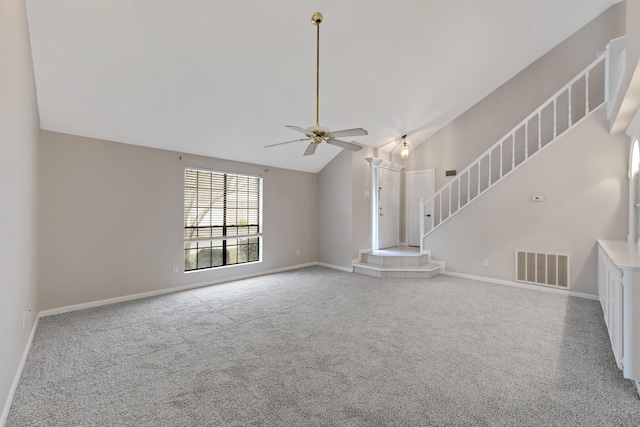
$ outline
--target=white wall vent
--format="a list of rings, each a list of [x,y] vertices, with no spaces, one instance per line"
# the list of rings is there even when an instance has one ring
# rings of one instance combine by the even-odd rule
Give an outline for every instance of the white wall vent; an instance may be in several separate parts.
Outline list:
[[[515,250],[516,276],[516,281],[525,283],[549,286],[566,289],[570,289],[570,261],[571,255],[566,253],[559,253]]]

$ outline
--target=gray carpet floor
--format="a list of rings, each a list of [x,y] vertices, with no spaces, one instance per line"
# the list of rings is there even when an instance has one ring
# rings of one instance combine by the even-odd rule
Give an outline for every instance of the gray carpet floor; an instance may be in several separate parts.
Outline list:
[[[162,296],[41,318],[8,419],[8,426],[292,426],[297,425],[384,426],[640,426],[640,402],[631,382],[623,378],[614,361],[599,302],[442,276],[431,279],[381,279],[313,267]]]

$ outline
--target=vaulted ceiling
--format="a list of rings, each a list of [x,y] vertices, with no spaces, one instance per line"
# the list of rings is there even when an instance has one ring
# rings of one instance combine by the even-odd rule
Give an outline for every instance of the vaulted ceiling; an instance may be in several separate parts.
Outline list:
[[[395,142],[406,132],[414,145],[424,140],[617,1],[613,0],[411,0],[382,1],[358,0],[282,0],[260,1],[236,0],[26,0],[42,129],[151,147],[312,172],[320,171],[342,149],[322,144],[313,156],[303,157],[305,141],[268,149],[262,146],[305,136],[283,127],[290,124],[305,127],[315,124],[315,29],[310,20],[315,10],[324,13],[320,39],[320,124],[335,130],[354,127],[365,127],[370,135],[356,138],[362,144],[379,147]]]

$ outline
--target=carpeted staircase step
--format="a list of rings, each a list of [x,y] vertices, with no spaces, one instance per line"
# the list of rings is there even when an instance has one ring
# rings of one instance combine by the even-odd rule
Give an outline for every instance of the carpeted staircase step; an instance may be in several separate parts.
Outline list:
[[[427,264],[411,266],[388,266],[364,262],[361,262],[353,264],[354,272],[376,277],[395,278],[428,278],[436,276],[440,273],[440,265],[431,264]]]

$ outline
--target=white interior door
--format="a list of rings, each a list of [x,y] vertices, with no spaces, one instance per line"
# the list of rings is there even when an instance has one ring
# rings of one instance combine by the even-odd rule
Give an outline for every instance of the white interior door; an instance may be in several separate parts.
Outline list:
[[[435,169],[427,169],[429,170],[414,171],[405,173],[405,210],[406,218],[405,223],[406,243],[410,246],[420,246],[420,220],[425,221],[425,231],[429,230],[431,226],[431,221],[426,218],[420,218],[419,209],[420,199],[426,200],[434,194],[435,190]],[[432,215],[431,209],[425,208],[425,215]]]
[[[399,215],[400,193],[400,171],[388,169],[384,167],[378,167],[378,249],[399,246]]]

